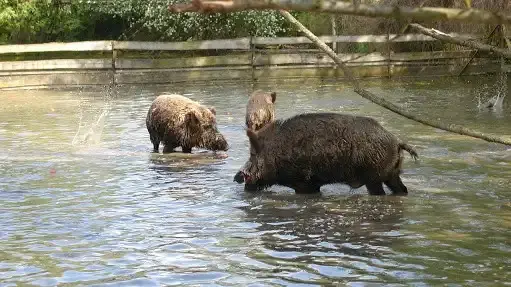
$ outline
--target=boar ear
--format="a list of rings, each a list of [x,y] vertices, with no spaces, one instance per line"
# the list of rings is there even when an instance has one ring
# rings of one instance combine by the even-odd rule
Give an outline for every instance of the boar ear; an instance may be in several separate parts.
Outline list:
[[[246,132],[249,139],[251,145],[257,153],[259,153],[261,149],[261,147],[259,143],[257,132],[256,132],[251,129],[247,129]]]
[[[208,108],[216,117],[216,111],[215,107],[210,107]]]
[[[195,113],[196,112],[191,111],[187,113],[185,117],[185,121],[188,126],[192,126],[194,127],[199,125],[200,123],[200,122]]]
[[[269,94],[269,98],[268,96],[265,96],[265,99],[268,104],[274,104],[276,99],[276,92],[272,92]],[[267,93],[266,95],[268,95]]]

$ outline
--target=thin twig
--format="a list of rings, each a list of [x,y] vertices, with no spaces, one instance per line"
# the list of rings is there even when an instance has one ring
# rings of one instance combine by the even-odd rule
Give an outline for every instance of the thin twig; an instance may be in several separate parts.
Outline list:
[[[344,74],[352,83],[354,87],[354,91],[366,99],[389,110],[407,118],[426,125],[443,130],[484,140],[490,142],[500,143],[511,146],[511,138],[507,138],[498,136],[484,134],[455,124],[446,124],[440,120],[428,119],[418,116],[407,111],[382,98],[377,96],[362,88],[360,82],[356,79],[348,68],[334,52],[324,43],[304,26],[288,12],[280,9],[280,13],[290,22],[295,25],[300,32],[301,32],[322,50],[343,70]]]

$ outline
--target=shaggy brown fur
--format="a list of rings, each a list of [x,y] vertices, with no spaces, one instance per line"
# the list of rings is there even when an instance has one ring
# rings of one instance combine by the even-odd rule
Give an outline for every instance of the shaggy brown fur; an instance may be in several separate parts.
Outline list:
[[[275,115],[275,108],[276,92],[265,92],[258,90],[253,92],[249,98],[246,109],[246,125],[248,128],[256,131],[260,129],[265,125],[270,122],[274,121]]]
[[[228,145],[224,137],[218,130],[216,124],[216,113],[214,108],[208,108],[190,99],[180,95],[170,94],[172,95],[165,94],[157,97],[153,102],[148,112],[146,120],[146,124],[155,152],[158,152],[160,141],[164,144],[164,153],[173,152],[175,148],[181,146],[183,153],[190,153],[193,147],[198,147],[213,150],[220,150],[227,151]]]
[[[376,120],[366,117],[329,113],[313,113],[297,115],[286,120],[278,120],[267,125],[257,132],[252,130],[246,130],[250,141],[251,156],[242,170],[243,178],[236,174],[235,179],[238,183],[245,182],[245,189],[250,190],[259,189],[277,184],[293,188],[298,193],[319,192],[321,185],[335,183],[345,183],[355,189],[365,185],[370,195],[381,195],[385,194],[381,183],[386,184],[394,194],[407,194],[407,190],[400,178],[402,158],[402,149],[407,151],[415,158],[419,157],[415,151],[381,126]]]

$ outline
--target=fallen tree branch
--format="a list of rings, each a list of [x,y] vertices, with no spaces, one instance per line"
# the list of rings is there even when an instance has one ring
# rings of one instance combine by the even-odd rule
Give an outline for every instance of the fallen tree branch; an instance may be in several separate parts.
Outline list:
[[[380,17],[404,19],[410,19],[416,21],[423,21],[442,20],[468,22],[497,24],[504,23],[511,24],[511,13],[507,13],[499,11],[492,12],[478,9],[461,9],[437,7],[409,7],[360,4],[354,5],[353,3],[340,1],[310,0],[192,0],[192,2],[187,4],[175,4],[169,6],[169,10],[173,12],[227,13],[247,10],[288,10],[318,12],[323,12],[370,17]]]
[[[408,19],[406,25],[397,33],[396,37],[400,36],[406,32],[410,28],[410,24],[412,23],[411,19]],[[421,8],[425,5],[428,0],[424,0],[420,3],[419,8]],[[395,38],[390,39],[392,40]]]
[[[507,48],[510,50],[511,50],[511,42],[508,38],[507,36],[506,38],[507,31],[506,33],[507,29],[505,25],[502,25],[501,28],[501,32],[502,30],[503,37],[506,43]]]
[[[466,62],[462,69],[458,72],[458,76],[461,76],[473,60],[480,50],[477,50],[473,51],[469,61]],[[486,39],[486,43],[484,44],[490,43],[493,36],[500,26],[501,25],[496,25],[495,27]]]
[[[324,43],[297,20],[287,11],[280,10],[280,13],[290,22],[295,25],[300,32],[301,32],[322,50],[343,70],[344,74],[352,83],[354,87],[354,91],[366,99],[391,111],[407,118],[435,128],[459,134],[481,139],[490,142],[499,143],[511,146],[511,138],[507,138],[498,136],[484,134],[455,124],[445,124],[439,120],[429,119],[425,119],[419,116],[412,114],[388,101],[362,88],[359,82],[347,67],[334,52]]]
[[[437,30],[435,29],[429,29],[422,26],[416,23],[413,23],[409,25],[422,33],[429,36],[442,41],[455,44],[472,48],[482,51],[491,52],[498,55],[506,58],[511,59],[511,51],[506,49],[502,49],[491,45],[486,44],[470,39],[466,39],[455,37]]]

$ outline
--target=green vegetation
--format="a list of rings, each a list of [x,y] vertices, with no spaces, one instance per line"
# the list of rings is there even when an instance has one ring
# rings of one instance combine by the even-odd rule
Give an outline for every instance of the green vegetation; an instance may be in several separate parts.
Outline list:
[[[33,43],[57,41],[77,41],[107,39],[161,41],[174,41],[230,38],[248,36],[272,36],[285,35],[288,30],[285,20],[274,11],[249,11],[236,13],[204,15],[193,13],[178,14],[168,12],[167,6],[178,1],[172,0],[56,0],[35,0],[31,1],[15,0],[0,0],[0,43]]]
[[[248,11],[226,14],[170,13],[167,8],[172,3],[188,1],[188,0],[35,0],[28,1],[20,0],[0,0],[0,44],[16,44],[97,40],[179,41],[193,40],[224,39],[249,36],[299,36],[298,32],[294,29],[275,11]],[[293,15],[318,35],[331,35],[331,15],[304,12],[294,12]],[[342,17],[337,17],[338,28],[345,34],[358,34],[367,32],[359,30],[363,21],[359,21],[354,26],[351,18],[347,21]]]
[[[78,39],[83,36],[87,31],[86,18],[85,11],[78,9],[79,4],[63,4],[59,1],[41,0],[32,1],[12,0],[0,0],[0,43],[32,43],[54,41],[65,41]]]
[[[168,5],[180,2],[188,2],[189,0],[16,0],[0,0],[0,44],[15,44],[101,40],[168,41],[202,40],[213,39],[225,39],[250,36],[296,36],[301,35],[292,27],[275,11],[248,11],[226,14],[174,13],[168,12]],[[408,22],[391,19],[358,17],[346,15],[336,15],[335,19],[338,35],[349,35],[399,33],[416,33],[410,29],[406,29]],[[293,12],[293,15],[316,35],[332,35],[332,15],[323,13]],[[433,22],[424,25],[449,32],[489,34],[495,27],[487,25],[474,25],[446,22]],[[452,45],[437,42],[423,43],[393,43],[391,49],[396,52],[442,50],[453,50]],[[386,45],[347,43],[338,45],[338,49],[343,51],[364,53],[376,51],[387,51]],[[504,9],[506,1],[498,0],[474,1],[470,3],[474,8],[494,10]],[[429,0],[427,6],[452,7],[464,7],[468,3],[460,0]],[[418,6],[418,0],[368,0],[364,2],[377,2],[384,5],[393,5]]]

